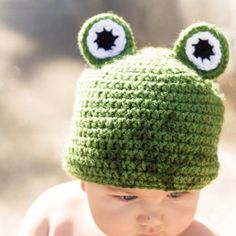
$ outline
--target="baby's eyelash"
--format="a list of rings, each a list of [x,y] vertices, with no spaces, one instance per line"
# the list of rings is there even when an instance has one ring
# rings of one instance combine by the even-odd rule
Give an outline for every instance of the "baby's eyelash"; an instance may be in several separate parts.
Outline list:
[[[187,194],[189,192],[171,192],[167,194],[167,197],[172,198],[180,198]]]
[[[120,200],[128,202],[128,201],[132,201],[138,198],[137,196],[127,195],[122,195],[124,196],[120,195],[119,195],[114,196]]]

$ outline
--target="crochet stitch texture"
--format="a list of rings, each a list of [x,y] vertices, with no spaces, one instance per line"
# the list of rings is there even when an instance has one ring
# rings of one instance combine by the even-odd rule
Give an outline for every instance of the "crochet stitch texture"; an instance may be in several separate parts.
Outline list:
[[[202,75],[205,71],[194,70],[191,62],[185,63],[186,57],[182,60],[179,53],[181,47],[179,43],[173,51],[169,49],[149,47],[138,50],[129,48],[128,52],[116,58],[104,60],[95,68],[85,70],[78,82],[77,86],[75,108],[73,119],[73,126],[70,140],[66,146],[63,165],[68,172],[79,179],[95,183],[120,187],[157,189],[168,190],[185,190],[200,189],[207,185],[217,176],[219,165],[217,154],[217,147],[223,122],[224,106],[216,84]],[[228,60],[223,52],[221,57],[225,60],[223,69],[219,67],[216,71],[220,71],[215,77],[225,69]],[[214,72],[210,71],[209,73],[212,80]],[[108,13],[106,17],[111,18],[113,14]],[[85,47],[83,42],[80,47]],[[96,66],[96,62],[91,64]]]

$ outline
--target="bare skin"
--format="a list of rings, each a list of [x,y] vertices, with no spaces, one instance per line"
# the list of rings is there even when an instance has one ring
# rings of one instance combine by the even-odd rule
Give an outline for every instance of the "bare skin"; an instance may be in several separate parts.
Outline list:
[[[74,181],[53,187],[39,197],[29,210],[25,218],[20,232],[18,236],[109,236],[119,236],[123,234],[131,236],[188,236],[214,236],[215,234],[208,229],[205,225],[193,219],[195,212],[199,193],[195,192],[181,196],[182,200],[174,200],[171,194],[166,195],[164,191],[154,190],[142,190],[136,189],[136,191],[128,194],[111,189],[104,186],[78,181]],[[148,207],[155,197],[155,205],[161,213],[156,214],[153,207]],[[172,211],[171,208],[175,208],[171,217],[163,211]],[[181,206],[183,200],[190,203]],[[181,218],[179,214],[184,214]],[[176,223],[171,223],[174,219]],[[171,225],[165,225],[170,222]],[[177,218],[172,216],[175,214]],[[172,204],[177,204],[176,207]],[[121,225],[125,227],[118,227]],[[181,233],[176,232],[181,231]]]

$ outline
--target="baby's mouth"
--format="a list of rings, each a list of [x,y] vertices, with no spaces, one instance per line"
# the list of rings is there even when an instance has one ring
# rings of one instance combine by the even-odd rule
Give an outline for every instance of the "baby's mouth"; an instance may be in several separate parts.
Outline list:
[[[138,236],[161,236],[162,235],[161,231],[149,232],[151,231],[144,233],[139,233]]]
[[[138,234],[138,236],[161,236],[161,233],[150,233],[152,234],[148,233],[150,234],[145,233],[143,234]]]

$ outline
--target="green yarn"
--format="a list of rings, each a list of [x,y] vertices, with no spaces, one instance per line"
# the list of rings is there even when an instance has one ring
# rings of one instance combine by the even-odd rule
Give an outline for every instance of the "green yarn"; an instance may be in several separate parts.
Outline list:
[[[186,42],[189,38],[191,36],[199,32],[209,32],[213,35],[219,40],[220,44],[220,48],[222,55],[222,59],[219,64],[215,69],[210,71],[206,71],[199,69],[198,68],[198,73],[203,77],[201,78],[209,79],[213,79],[220,75],[225,69],[228,63],[229,57],[229,47],[226,39],[222,33],[214,26],[206,23],[195,23],[197,24],[193,24],[186,29],[182,31],[178,39],[175,43],[173,51],[175,52],[177,57],[187,65],[195,69],[197,69],[193,62],[190,61],[186,54],[185,50]]]
[[[68,172],[79,179],[95,183],[120,187],[172,190],[184,190],[201,189],[215,179],[218,173],[219,165],[217,154],[217,147],[223,122],[224,106],[218,87],[211,81],[206,79],[206,75],[196,70],[180,56],[181,46],[175,46],[175,52],[168,49],[148,47],[137,51],[123,57],[119,57],[97,69],[86,69],[77,83],[75,110],[73,120],[73,127],[70,139],[65,149],[63,165]],[[211,74],[211,78],[221,71],[205,72]]]
[[[81,53],[89,65],[93,66],[98,67],[98,68],[107,63],[111,63],[114,59],[118,59],[127,54],[131,54],[135,52],[136,46],[135,48],[135,43],[132,31],[128,23],[125,22],[122,18],[117,16],[117,15],[110,13],[104,13],[96,16],[92,17],[85,22],[80,31],[78,35],[78,45],[80,49]],[[125,34],[127,42],[123,51],[118,55],[114,57],[111,57],[113,56],[107,58],[101,59],[96,58],[89,50],[88,46],[87,45],[87,39],[88,33],[92,26],[96,23],[102,20],[106,20],[109,19],[123,27]]]

